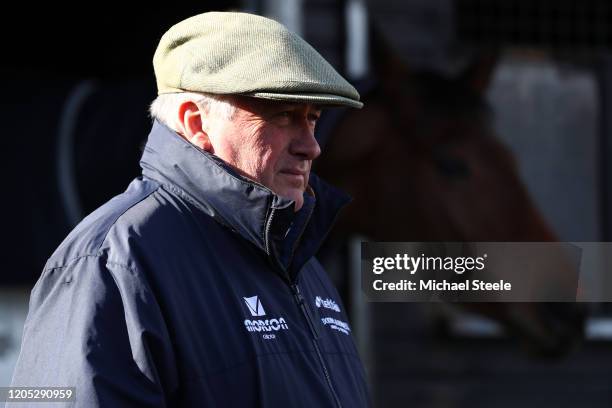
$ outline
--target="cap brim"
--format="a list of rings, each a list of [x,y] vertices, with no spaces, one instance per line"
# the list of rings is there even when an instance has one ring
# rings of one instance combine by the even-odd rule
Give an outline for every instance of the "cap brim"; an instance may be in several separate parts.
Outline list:
[[[329,94],[305,93],[283,93],[261,92],[255,92],[251,93],[246,93],[242,95],[258,98],[282,101],[311,103],[323,105],[336,106],[345,106],[359,109],[363,107],[363,103],[349,98],[337,95]]]

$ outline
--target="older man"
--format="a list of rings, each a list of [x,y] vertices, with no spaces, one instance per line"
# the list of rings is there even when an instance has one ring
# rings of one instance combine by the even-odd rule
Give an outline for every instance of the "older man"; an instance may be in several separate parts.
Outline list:
[[[143,172],[126,190],[83,220],[52,255],[32,293],[22,349],[13,380],[13,386],[75,386],[77,407],[158,407],[181,406],[355,407],[369,405],[365,377],[341,300],[314,256],[346,198],[310,174],[311,162],[321,153],[313,132],[322,107],[330,105],[361,106],[358,93],[308,44],[276,22],[257,16],[239,13],[205,13],[174,25],[163,37],[153,58],[159,95],[150,108],[155,121],[141,160]]]

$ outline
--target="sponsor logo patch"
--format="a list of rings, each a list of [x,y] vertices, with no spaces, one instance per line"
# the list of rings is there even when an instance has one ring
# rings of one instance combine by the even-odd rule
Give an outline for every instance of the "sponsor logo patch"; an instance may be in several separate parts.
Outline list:
[[[315,304],[317,308],[324,308],[335,311],[339,313],[341,311],[339,307],[335,301],[331,299],[328,298],[324,299],[319,296],[315,296]]]
[[[321,320],[324,326],[327,326],[334,330],[336,330],[347,335],[349,335],[351,331],[350,327],[349,327],[348,323],[339,320],[331,317],[323,317]]]
[[[258,297],[259,296],[253,296],[251,297],[245,297],[243,298],[252,316],[257,317],[266,315],[266,313]]]
[[[257,319],[244,319],[244,325],[247,331],[253,333],[263,333],[262,338],[266,340],[276,339],[276,335],[270,332],[276,332],[286,330],[290,330],[286,321],[283,317],[273,317],[275,318]],[[266,312],[258,296],[253,296],[249,297],[243,297],[244,302],[252,317],[259,317],[266,316]]]

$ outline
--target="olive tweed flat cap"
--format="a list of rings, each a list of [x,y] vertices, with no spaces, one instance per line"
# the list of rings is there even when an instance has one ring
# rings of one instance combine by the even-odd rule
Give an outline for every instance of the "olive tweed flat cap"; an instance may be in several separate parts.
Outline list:
[[[363,107],[358,93],[316,50],[300,37],[276,21],[253,14],[233,12],[208,12],[187,19],[171,27],[162,37],[155,53],[153,61],[159,94],[183,92],[188,91],[216,94],[239,94],[259,98],[330,105],[340,105],[359,108]]]

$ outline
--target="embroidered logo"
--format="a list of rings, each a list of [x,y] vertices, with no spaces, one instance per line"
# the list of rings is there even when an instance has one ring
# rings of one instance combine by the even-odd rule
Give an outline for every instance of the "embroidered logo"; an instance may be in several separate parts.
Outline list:
[[[316,296],[315,299],[315,304],[317,308],[321,308],[321,307],[332,310],[338,312],[340,312],[340,308],[334,300],[328,298],[324,299],[323,300],[320,296]]]
[[[266,313],[258,297],[259,296],[254,296],[250,297],[243,297],[244,300],[250,312],[253,317],[265,316],[267,314]]]
[[[275,339],[276,335],[269,332],[276,332],[285,330],[289,330],[288,324],[284,318],[279,316],[280,317],[261,319],[245,319],[244,322],[245,327],[248,332],[262,333],[263,339],[268,340]],[[266,312],[258,296],[253,296],[249,297],[242,297],[252,317],[259,317],[266,316]]]

